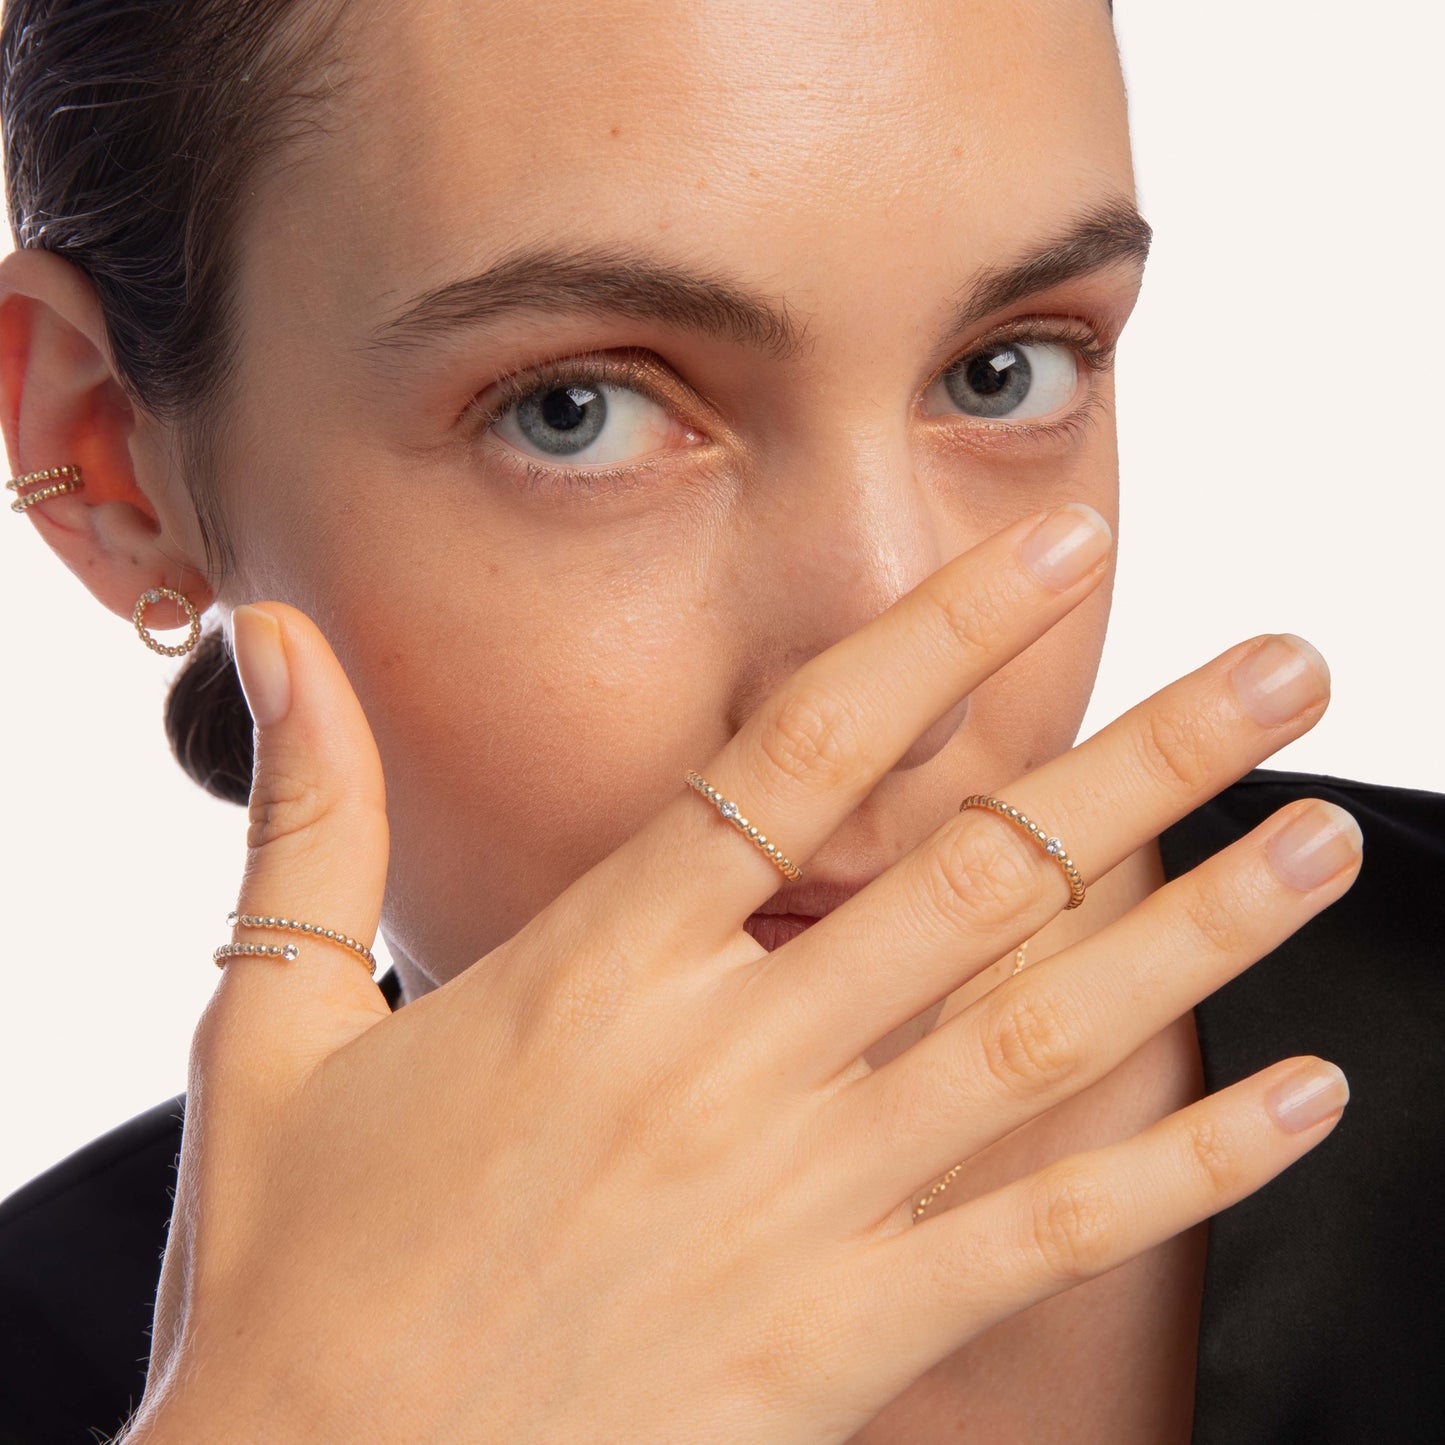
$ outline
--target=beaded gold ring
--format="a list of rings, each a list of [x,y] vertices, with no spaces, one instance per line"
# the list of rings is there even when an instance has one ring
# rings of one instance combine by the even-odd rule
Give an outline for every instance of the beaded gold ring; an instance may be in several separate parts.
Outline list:
[[[1071,898],[1064,911],[1075,909],[1083,902],[1086,890],[1082,879],[1060,840],[1047,834],[1046,830],[1002,801],[989,795],[975,794],[963,800],[958,811],[976,807],[988,808],[1015,822],[1034,838],[1049,856],[1055,858],[1063,869],[1070,888]]]
[[[29,473],[9,479],[4,486],[19,493],[21,487],[34,483],[50,483],[35,491],[19,496],[9,505],[12,512],[23,513],[30,507],[55,495],[80,489],[83,485],[79,466],[68,464]]]
[[[213,960],[218,967],[222,967],[226,958],[236,956],[270,956],[293,960],[299,955],[299,949],[294,944],[279,945],[231,943],[219,946],[213,953]]]
[[[790,881],[795,881],[802,876],[802,871],[781,853],[741,812],[737,804],[725,798],[694,770],[687,773],[687,782],[690,787],[714,804],[720,814],[731,823],[778,867]]]
[[[232,910],[226,920],[234,926],[278,928],[295,931],[342,945],[358,957],[368,968],[374,979],[377,961],[369,948],[343,933],[312,924],[290,919],[268,916],[244,915]],[[224,959],[231,956],[270,956],[292,960],[298,956],[299,950],[295,944],[276,945],[231,943],[219,946],[213,953],[213,959],[218,967],[223,966]]]
[[[195,645],[201,633],[200,615],[193,603],[182,592],[166,587],[153,587],[142,593],[135,606],[133,614],[133,622],[142,640],[153,651],[168,656],[179,656],[189,652]],[[160,642],[149,632],[143,621],[146,605],[160,601],[163,596],[182,604],[189,616],[190,626],[186,639],[178,645],[167,645]]]

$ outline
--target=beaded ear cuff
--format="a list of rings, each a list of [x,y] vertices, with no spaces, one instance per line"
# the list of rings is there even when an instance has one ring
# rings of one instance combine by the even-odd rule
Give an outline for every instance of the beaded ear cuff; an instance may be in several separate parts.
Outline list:
[[[132,620],[141,639],[152,651],[172,657],[186,654],[195,647],[201,633],[200,612],[183,593],[171,588],[160,586],[147,589],[136,602]],[[33,506],[54,496],[81,489],[84,485],[79,465],[66,464],[13,477],[5,483],[6,489],[16,491],[17,497],[11,504],[12,512],[23,513]],[[145,608],[165,597],[178,603],[188,612],[189,630],[185,639],[178,645],[166,645],[154,637],[144,623]],[[34,485],[36,490],[22,492],[22,488]]]
[[[33,472],[12,478],[5,485],[7,489],[17,491],[17,498],[9,504],[13,512],[22,513],[30,507],[55,495],[80,489],[83,483],[79,466],[64,465]],[[20,494],[20,489],[31,484],[42,484],[37,491]]]

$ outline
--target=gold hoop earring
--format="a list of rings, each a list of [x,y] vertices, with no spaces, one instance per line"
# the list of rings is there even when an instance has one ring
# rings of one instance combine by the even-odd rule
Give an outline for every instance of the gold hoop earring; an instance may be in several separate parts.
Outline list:
[[[164,586],[151,588],[141,594],[136,604],[133,615],[133,622],[142,641],[153,651],[168,656],[179,656],[187,653],[196,645],[201,631],[200,614],[190,600],[181,592]],[[163,597],[167,597],[181,604],[189,614],[190,626],[186,639],[178,645],[167,645],[160,642],[151,635],[143,621],[145,606],[158,601]]]

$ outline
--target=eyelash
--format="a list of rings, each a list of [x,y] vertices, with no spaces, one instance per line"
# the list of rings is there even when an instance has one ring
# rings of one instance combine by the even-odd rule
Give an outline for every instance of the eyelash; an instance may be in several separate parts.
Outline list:
[[[654,381],[655,370],[636,352],[622,352],[603,357],[546,360],[526,371],[503,378],[495,384],[496,399],[485,407],[474,397],[464,412],[479,436],[517,404],[540,391],[565,384],[604,383],[629,387],[662,407],[676,409],[677,397],[667,395]],[[548,487],[583,493],[603,488],[654,470],[660,458],[615,468],[552,468],[520,455],[521,461],[509,464],[520,468],[526,487]]]
[[[526,371],[503,378],[494,384],[495,399],[484,407],[475,396],[463,412],[478,437],[522,400],[558,385],[603,383],[628,387],[665,408],[675,408],[678,400],[655,383],[655,368],[634,351],[601,356],[545,360]],[[1107,373],[1113,366],[1118,343],[1104,340],[1087,323],[1022,322],[981,338],[928,379],[922,390],[926,391],[940,376],[981,350],[1002,344],[1045,343],[1067,346],[1090,373]],[[616,468],[553,468],[524,457],[509,464],[520,469],[526,488],[549,488],[584,493],[627,482],[656,468],[660,457]],[[983,431],[1043,443],[1076,439],[1088,430],[1104,402],[1092,386],[1087,396],[1065,416],[1054,422],[1018,423],[972,418]]]

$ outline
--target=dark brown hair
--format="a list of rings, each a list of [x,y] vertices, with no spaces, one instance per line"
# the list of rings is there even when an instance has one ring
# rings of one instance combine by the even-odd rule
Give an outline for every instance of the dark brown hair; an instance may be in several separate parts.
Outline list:
[[[136,406],[172,424],[199,519],[209,579],[218,587],[234,566],[234,552],[217,505],[214,477],[237,347],[234,236],[248,183],[259,168],[325,121],[325,102],[338,93],[336,35],[345,0],[7,0],[0,29],[0,115],[10,224],[16,247],[47,248],[87,274],[100,300],[115,373]],[[252,724],[224,633],[208,628],[172,683],[164,706],[167,736],[181,766],[208,791],[229,801],[247,802],[252,774]]]

